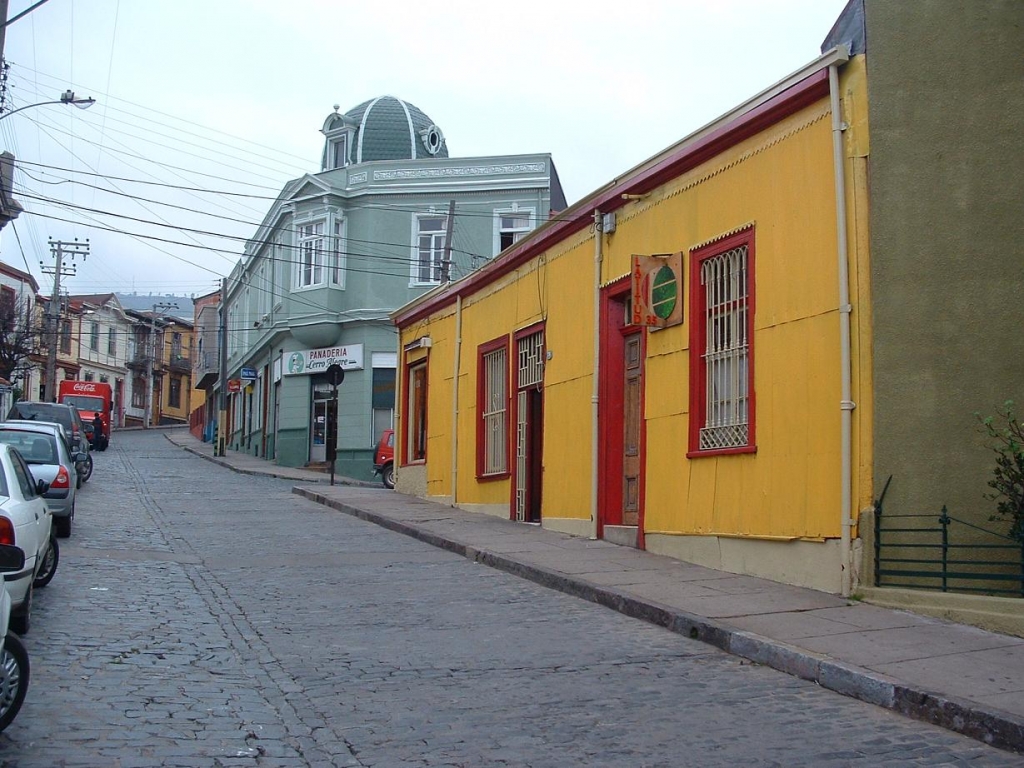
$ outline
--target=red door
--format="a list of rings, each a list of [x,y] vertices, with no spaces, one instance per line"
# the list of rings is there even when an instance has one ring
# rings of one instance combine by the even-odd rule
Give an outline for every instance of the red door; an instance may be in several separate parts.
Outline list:
[[[644,436],[643,408],[645,341],[643,328],[629,324],[630,311],[628,278],[606,288],[602,296],[600,351],[601,383],[599,397],[599,447],[598,536],[604,538],[604,526],[637,526],[637,546],[643,547],[642,523],[643,519],[643,458]]]

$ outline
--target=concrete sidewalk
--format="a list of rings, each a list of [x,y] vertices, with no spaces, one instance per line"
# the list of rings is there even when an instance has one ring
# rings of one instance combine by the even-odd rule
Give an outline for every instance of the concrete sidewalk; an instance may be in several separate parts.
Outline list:
[[[905,612],[863,604],[821,592],[715,570],[600,541],[578,538],[481,514],[472,513],[388,491],[378,483],[336,477],[332,487],[323,473],[281,467],[231,450],[226,457],[213,457],[212,445],[197,440],[186,430],[167,431],[167,438],[183,448],[239,472],[288,478],[299,483],[294,492],[324,505],[519,576],[664,627],[764,665],[810,680],[830,689],[951,729],[1003,749],[1024,753],[1024,639]]]

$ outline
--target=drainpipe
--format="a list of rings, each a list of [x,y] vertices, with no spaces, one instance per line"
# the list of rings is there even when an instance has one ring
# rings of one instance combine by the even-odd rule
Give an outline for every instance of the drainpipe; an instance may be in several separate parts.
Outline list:
[[[833,153],[836,203],[838,252],[841,377],[841,400],[840,404],[841,428],[841,595],[848,598],[851,591],[852,507],[852,414],[855,404],[852,399],[851,346],[851,313],[849,281],[849,265],[843,134],[847,126],[842,120],[839,92],[838,66],[833,64],[829,66],[830,97],[832,118]]]
[[[597,539],[598,533],[599,435],[600,329],[602,246],[602,216],[600,211],[595,209],[593,214],[595,237],[594,266],[594,347],[591,426],[592,430],[591,493],[591,539]]]
[[[457,294],[456,301],[456,329],[454,351],[453,378],[452,411],[451,464],[452,487],[451,494],[452,498],[451,503],[453,507],[457,506],[458,449],[459,382],[462,336],[462,299],[461,294]]]

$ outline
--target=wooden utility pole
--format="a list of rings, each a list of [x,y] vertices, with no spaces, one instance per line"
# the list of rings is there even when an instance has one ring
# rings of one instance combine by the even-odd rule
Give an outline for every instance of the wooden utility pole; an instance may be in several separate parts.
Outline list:
[[[61,305],[60,285],[62,276],[72,277],[76,272],[76,266],[72,263],[65,265],[64,259],[68,258],[73,262],[74,258],[81,255],[84,261],[89,251],[89,240],[80,243],[77,238],[71,242],[49,240],[49,244],[54,261],[52,268],[40,261],[41,272],[54,275],[54,285],[50,301],[46,313],[46,336],[48,340],[47,360],[45,372],[44,391],[44,401],[56,402],[56,364],[60,331]]]
[[[446,234],[444,255],[442,260],[441,279],[441,283],[447,283],[451,280],[453,225],[454,225],[455,199],[450,201],[446,225]]]

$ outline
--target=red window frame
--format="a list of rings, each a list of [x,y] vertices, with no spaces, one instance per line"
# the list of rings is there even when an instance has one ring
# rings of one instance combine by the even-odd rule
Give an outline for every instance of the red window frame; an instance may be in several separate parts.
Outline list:
[[[511,419],[512,399],[511,390],[509,336],[507,334],[480,345],[477,351],[477,408],[476,431],[476,478],[481,481],[507,479],[511,473],[511,453],[512,449],[511,434]],[[486,473],[486,440],[484,415],[487,401],[486,376],[484,357],[502,348],[506,351],[504,376],[506,384],[505,425],[506,439],[505,470],[501,472]]]
[[[753,319],[756,311],[754,227],[749,227],[722,239],[690,251],[690,330],[689,389],[689,440],[687,458],[695,458],[756,452],[756,400],[754,386],[755,351]],[[704,262],[740,246],[747,246],[747,300],[746,328],[747,350],[747,412],[748,431],[746,445],[700,450],[700,433],[707,423],[707,368],[705,357],[707,342],[707,296],[705,288],[701,283],[701,269]]]

